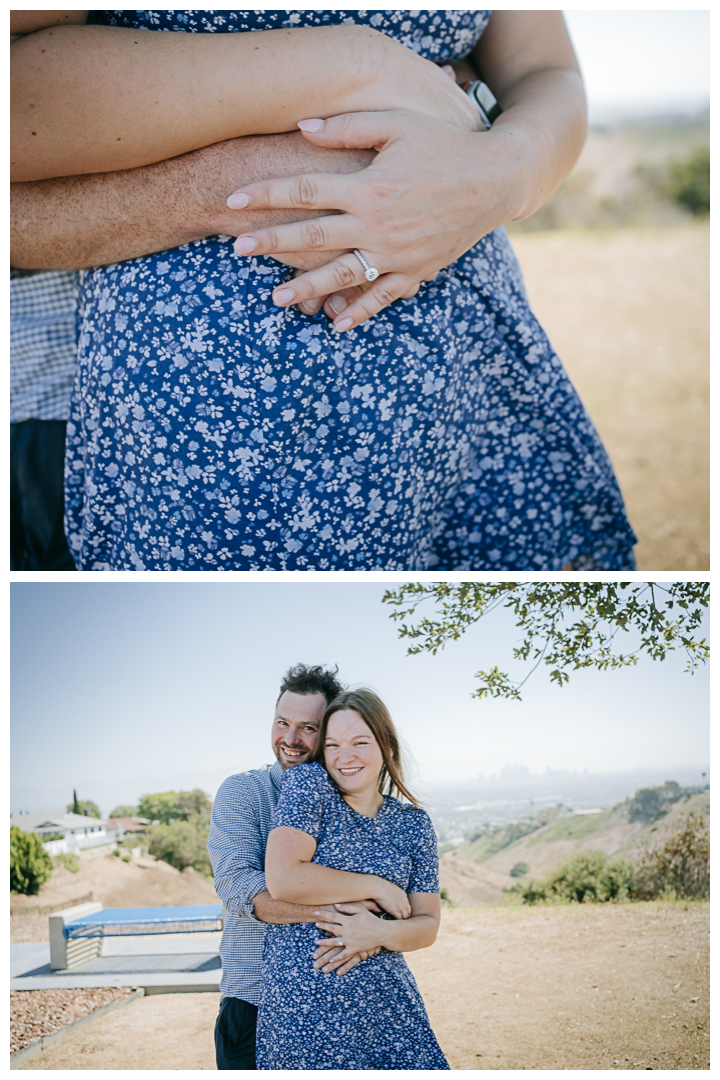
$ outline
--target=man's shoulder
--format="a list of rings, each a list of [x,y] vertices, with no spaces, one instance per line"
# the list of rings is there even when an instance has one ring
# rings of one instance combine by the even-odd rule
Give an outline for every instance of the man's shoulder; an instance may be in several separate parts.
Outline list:
[[[226,778],[220,786],[215,799],[222,796],[229,796],[247,791],[253,791],[265,789],[272,785],[272,765],[268,764],[257,768],[234,774]]]

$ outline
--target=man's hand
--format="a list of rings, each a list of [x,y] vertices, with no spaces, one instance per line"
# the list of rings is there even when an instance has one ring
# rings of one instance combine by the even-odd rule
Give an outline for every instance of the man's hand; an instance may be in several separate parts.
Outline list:
[[[128,171],[12,184],[11,264],[21,269],[78,269],[108,264],[165,250],[218,233],[234,235],[246,227],[246,214],[230,210],[226,204],[227,192],[238,184],[273,175],[290,175],[309,168],[315,171],[350,171],[365,168],[375,156],[372,150],[339,151],[313,147],[299,133],[241,138],[225,142],[155,165]],[[258,211],[258,228],[316,215],[321,211]],[[291,265],[308,270],[327,260],[327,253],[306,252],[288,257]]]

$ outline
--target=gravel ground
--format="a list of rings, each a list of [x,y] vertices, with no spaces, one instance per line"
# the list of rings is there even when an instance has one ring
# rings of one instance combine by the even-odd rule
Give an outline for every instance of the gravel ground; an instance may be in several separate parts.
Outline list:
[[[134,992],[132,988],[69,989],[59,989],[24,991],[11,991],[10,1013],[11,1019],[11,1054],[33,1042],[58,1030],[68,1024],[115,1000],[119,1000]]]

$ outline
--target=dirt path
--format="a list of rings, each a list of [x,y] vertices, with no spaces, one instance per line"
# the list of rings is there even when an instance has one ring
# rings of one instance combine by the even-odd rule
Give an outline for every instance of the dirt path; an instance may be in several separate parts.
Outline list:
[[[453,1069],[709,1069],[707,905],[656,904],[594,905],[529,908],[452,909],[445,912],[440,936],[433,948],[407,957],[426,1001],[432,1025]],[[78,1030],[27,1064],[26,1069],[108,1069],[215,1069],[212,1032],[220,995],[207,993],[152,996],[126,1006]]]
[[[512,235],[512,242],[521,263],[531,303],[601,434],[618,475],[631,521],[639,539],[636,555],[639,569],[676,570],[704,570],[709,568],[708,447],[709,305],[709,226],[692,224],[663,229],[632,229],[603,232],[556,232]]]

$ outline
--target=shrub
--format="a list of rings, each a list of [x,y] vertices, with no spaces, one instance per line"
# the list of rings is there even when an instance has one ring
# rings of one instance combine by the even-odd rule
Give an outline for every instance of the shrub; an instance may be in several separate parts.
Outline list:
[[[132,817],[143,816],[138,813],[138,806],[123,805],[119,805],[111,811],[111,812],[108,816],[112,819],[128,817]]]
[[[36,896],[42,886],[52,874],[52,863],[50,857],[42,847],[42,841],[37,834],[27,833],[13,826],[10,832],[10,860],[11,864],[10,883],[11,893]]]
[[[684,161],[672,161],[668,166],[666,182],[666,189],[671,198],[698,217],[709,213],[710,205],[710,150],[708,146],[699,149]]]
[[[683,818],[675,829],[653,848],[646,848],[638,864],[633,892],[638,899],[653,899],[665,895],[672,895],[678,898],[701,899],[709,896],[709,835],[706,819],[698,812],[691,812]]]
[[[175,820],[170,824],[159,824],[154,826],[145,834],[148,841],[150,854],[165,861],[177,869],[182,871],[187,866],[207,875],[212,875],[212,870],[207,849],[209,818],[203,814],[193,814],[186,820]]]
[[[603,902],[627,899],[631,894],[634,870],[631,863],[622,857],[616,857],[610,861],[602,851],[579,851],[562,864],[549,870],[540,882],[531,881],[520,889],[523,900],[528,903],[554,899],[579,902]]]
[[[509,873],[511,877],[516,878],[521,877],[528,873],[530,868],[526,862],[517,862],[512,868]]]
[[[52,863],[54,867],[62,866],[71,872],[74,873],[78,872],[80,867],[79,860],[76,855],[69,853],[62,853],[52,858]]]
[[[189,792],[183,791],[178,792],[172,791],[150,795],[144,795],[139,801],[137,809],[137,816],[143,817],[155,822],[166,825],[178,820],[187,820],[194,815],[202,815],[209,816],[211,805],[209,797],[200,789],[195,789]]]
[[[628,814],[629,822],[640,821],[645,823],[655,821],[665,815],[669,806],[678,801],[683,793],[678,783],[674,781],[668,781],[663,785],[650,788],[640,789],[636,792],[630,804]]]
[[[90,800],[78,800],[75,790],[73,793],[73,801],[66,806],[67,811],[85,816],[89,816],[93,818],[100,819],[102,815],[96,803]]]

